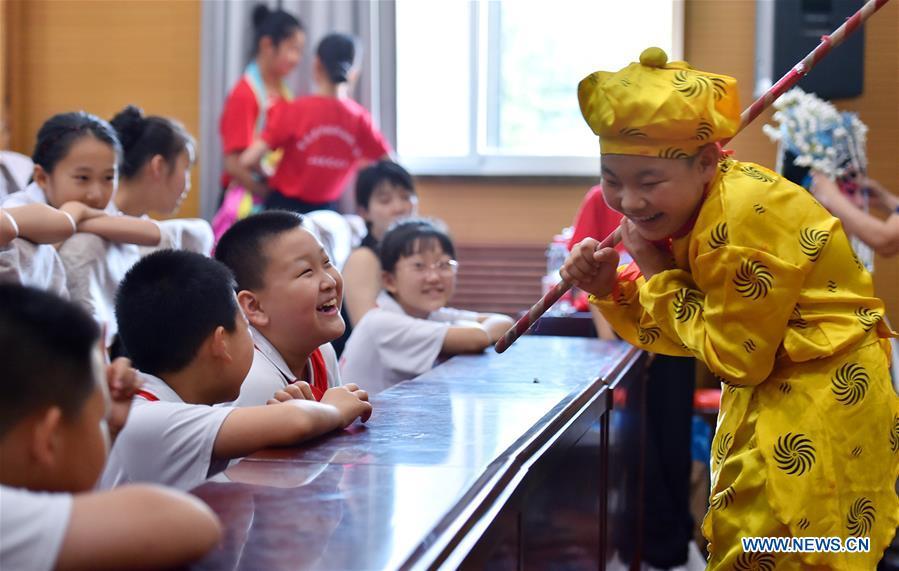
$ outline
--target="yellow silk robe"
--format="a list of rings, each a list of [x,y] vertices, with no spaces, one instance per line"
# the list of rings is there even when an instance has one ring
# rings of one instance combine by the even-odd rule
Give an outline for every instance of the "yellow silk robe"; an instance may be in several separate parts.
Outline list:
[[[899,503],[894,488],[899,471],[899,400],[890,383],[888,337],[893,335],[882,321],[883,303],[873,296],[872,279],[855,257],[840,224],[809,193],[764,167],[723,158],[690,233],[671,242],[677,267],[646,279],[620,273],[615,291],[604,299],[592,299],[622,338],[647,351],[700,358],[725,385],[712,450],[711,507],[703,523],[703,531],[710,543],[709,569],[873,569],[893,536],[899,520]],[[740,538],[757,536],[814,537],[870,537],[870,553],[744,553]]]

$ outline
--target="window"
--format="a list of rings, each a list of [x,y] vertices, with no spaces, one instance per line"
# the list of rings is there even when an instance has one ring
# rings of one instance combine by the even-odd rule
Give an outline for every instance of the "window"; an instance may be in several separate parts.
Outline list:
[[[416,174],[505,175],[596,175],[598,171],[598,142],[580,115],[576,92],[578,82],[592,71],[618,69],[637,58],[642,49],[654,45],[664,48],[672,60],[682,58],[682,0],[633,0],[625,3],[608,0],[398,0],[396,4],[397,150],[403,162]]]

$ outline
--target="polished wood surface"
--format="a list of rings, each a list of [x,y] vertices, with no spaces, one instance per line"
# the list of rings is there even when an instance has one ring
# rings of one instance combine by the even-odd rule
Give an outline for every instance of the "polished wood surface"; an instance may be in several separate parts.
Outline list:
[[[193,491],[221,516],[226,526],[225,543],[198,565],[196,569],[370,569],[447,566],[453,567],[485,550],[495,562],[495,544],[485,545],[481,539],[505,517],[520,518],[521,509],[508,510],[514,495],[530,494],[528,485],[540,487],[560,465],[553,459],[581,441],[601,442],[599,422],[613,401],[608,384],[634,368],[642,353],[623,343],[587,339],[531,336],[520,339],[508,353],[456,357],[415,380],[404,383],[374,397],[375,413],[369,422],[302,446],[260,452],[232,466],[225,474]],[[590,483],[598,499],[600,464],[597,456]],[[535,480],[533,474],[542,462],[547,472]],[[598,552],[600,528],[597,521],[595,545]]]

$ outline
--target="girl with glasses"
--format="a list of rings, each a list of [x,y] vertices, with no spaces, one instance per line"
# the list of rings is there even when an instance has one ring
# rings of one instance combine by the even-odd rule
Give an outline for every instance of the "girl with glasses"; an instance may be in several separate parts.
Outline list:
[[[376,308],[367,312],[358,323],[348,341],[341,360],[341,376],[351,382],[364,381],[370,394],[375,394],[399,382],[413,378],[431,369],[439,357],[480,352],[494,343],[514,322],[506,315],[484,314],[447,307],[455,289],[458,265],[453,244],[447,233],[433,222],[421,219],[407,219],[396,224],[385,234],[380,244],[383,289],[378,295]]]

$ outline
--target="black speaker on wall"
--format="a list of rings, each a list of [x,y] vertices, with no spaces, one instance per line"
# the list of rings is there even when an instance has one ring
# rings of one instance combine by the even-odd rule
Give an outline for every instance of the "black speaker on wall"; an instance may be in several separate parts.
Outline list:
[[[863,5],[863,0],[756,0],[756,77],[755,96],[759,95],[766,90],[820,43],[821,37],[834,31]],[[814,93],[823,99],[828,100],[860,96],[863,91],[864,69],[864,27],[861,27],[817,64],[809,74],[797,84],[805,91]]]

